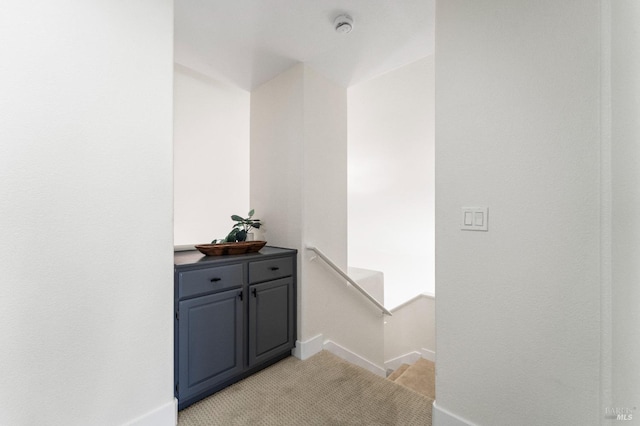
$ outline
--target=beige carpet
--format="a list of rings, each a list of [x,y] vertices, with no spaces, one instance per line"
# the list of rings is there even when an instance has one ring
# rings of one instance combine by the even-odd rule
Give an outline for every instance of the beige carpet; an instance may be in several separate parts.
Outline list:
[[[420,358],[417,362],[412,365],[405,368],[400,368],[400,374],[393,378],[395,371],[389,378],[397,383],[407,387],[431,399],[435,399],[435,365],[434,363],[423,358]]]
[[[387,378],[389,380],[394,381],[404,373],[410,366],[409,364],[401,364],[401,366],[390,374]]]
[[[326,351],[322,352],[305,361],[290,357],[179,412],[178,426],[227,425],[271,425],[275,426],[294,425],[408,425],[431,426],[431,410],[432,400],[347,362]]]

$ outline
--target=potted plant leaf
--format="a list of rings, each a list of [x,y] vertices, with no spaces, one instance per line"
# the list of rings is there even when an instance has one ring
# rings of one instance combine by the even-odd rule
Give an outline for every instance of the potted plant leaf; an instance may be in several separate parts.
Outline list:
[[[248,217],[244,218],[238,215],[232,215],[231,219],[236,222],[227,237],[221,240],[213,240],[212,243],[231,242],[239,242],[246,241],[249,234],[252,229],[259,229],[262,225],[260,219],[254,219],[253,216],[256,210],[252,209],[248,212]]]
[[[267,241],[252,241],[246,241],[248,235],[253,235],[249,232],[253,229],[260,229],[263,225],[260,219],[252,218],[255,212],[252,208],[248,213],[248,217],[244,218],[238,215],[232,215],[231,218],[235,223],[232,229],[224,239],[215,239],[209,244],[205,244],[195,245],[195,248],[207,256],[234,255],[257,252],[266,245]]]

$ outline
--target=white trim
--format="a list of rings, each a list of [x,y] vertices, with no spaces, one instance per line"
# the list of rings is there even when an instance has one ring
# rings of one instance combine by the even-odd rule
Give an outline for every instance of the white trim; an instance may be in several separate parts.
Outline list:
[[[179,403],[178,399],[174,397],[175,411],[175,426],[179,425],[178,424],[178,411]]]
[[[320,334],[305,341],[296,341],[296,346],[292,350],[292,355],[297,358],[301,360],[305,360],[318,353],[323,350],[323,336]]]
[[[437,361],[436,360],[436,352],[425,348],[421,348],[420,352],[415,351],[411,352],[405,354],[389,360],[385,362],[385,370],[395,370],[399,368],[402,364],[412,364],[416,362],[419,358],[423,358],[433,362]]]
[[[435,400],[432,405],[432,426],[475,426],[475,424],[445,409],[437,405]]]
[[[414,351],[400,356],[387,361],[385,361],[385,370],[395,370],[399,368],[403,364],[412,364],[416,362],[423,355],[419,352]]]
[[[345,360],[353,364],[361,367],[381,377],[386,377],[386,370],[378,366],[354,353],[343,347],[331,341],[326,341],[324,344],[324,349]]]
[[[436,361],[436,352],[426,348],[421,348],[421,354],[422,358],[424,358],[435,363]]]
[[[435,300],[435,295],[430,293],[425,292],[417,295],[394,307],[389,309],[391,313],[395,312],[404,307],[412,303],[413,302],[422,298],[426,298]]]
[[[195,244],[191,244],[193,245],[174,245],[174,252],[187,251],[195,250]]]
[[[177,426],[178,401],[175,397],[172,400],[157,408],[129,422],[125,423],[126,426]]]

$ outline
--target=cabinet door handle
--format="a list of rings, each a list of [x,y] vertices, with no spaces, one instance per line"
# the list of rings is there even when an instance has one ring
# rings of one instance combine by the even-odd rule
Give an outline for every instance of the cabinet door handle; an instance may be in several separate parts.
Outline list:
[[[252,293],[255,299],[256,296],[257,298],[257,289],[255,288],[252,289]]]
[[[276,271],[280,269],[279,267],[276,266],[268,268],[272,271]]]
[[[240,301],[243,301],[243,291],[240,291],[239,295],[238,295],[240,299]]]
[[[212,282],[217,282],[221,280],[221,278],[215,277],[210,280]]]

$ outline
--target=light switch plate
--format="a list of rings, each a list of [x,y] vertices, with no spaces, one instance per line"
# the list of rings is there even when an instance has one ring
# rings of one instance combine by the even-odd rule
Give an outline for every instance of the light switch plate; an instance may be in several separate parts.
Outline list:
[[[488,207],[462,207],[461,222],[461,230],[478,231],[488,231]]]

